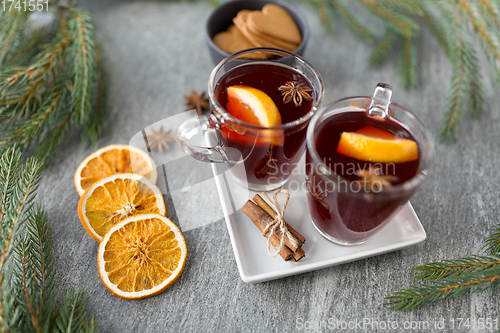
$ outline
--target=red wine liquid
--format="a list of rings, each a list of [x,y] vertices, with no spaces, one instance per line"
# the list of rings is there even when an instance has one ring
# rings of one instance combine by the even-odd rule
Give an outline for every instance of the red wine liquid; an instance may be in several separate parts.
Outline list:
[[[271,184],[279,184],[288,178],[300,159],[305,149],[306,130],[308,122],[286,129],[273,132],[277,139],[272,139],[243,134],[243,135],[233,130],[230,125],[222,129],[218,136],[220,144],[224,147],[234,148],[240,152],[244,168],[233,168],[233,175],[237,178],[252,184],[262,185]],[[294,121],[306,115],[312,108],[313,102],[304,102],[298,106],[292,102],[285,104],[283,100],[282,93],[278,91],[279,87],[290,81],[297,84],[302,82],[312,88],[311,84],[304,76],[293,69],[284,65],[264,64],[247,64],[235,68],[221,77],[216,88],[218,102],[225,108],[228,101],[227,92],[227,87],[235,85],[244,85],[259,89],[266,93],[275,103],[280,113],[283,124]]]
[[[355,132],[367,126],[372,126],[389,132],[397,136],[416,141],[409,131],[396,121],[390,118],[368,117],[364,111],[354,111],[341,113],[333,116],[322,122],[316,130],[315,147],[320,157],[329,168],[333,171],[338,182],[335,183],[324,176],[320,176],[313,167],[310,155],[306,154],[306,175],[309,190],[308,199],[312,218],[318,228],[337,239],[355,242],[364,238],[363,234],[377,227],[390,217],[401,206],[410,198],[413,192],[407,191],[395,196],[389,196],[383,193],[370,193],[370,199],[363,195],[371,189],[350,182],[360,179],[355,170],[369,170],[370,166],[378,169],[381,175],[394,176],[393,185],[402,184],[415,176],[419,169],[419,160],[401,163],[374,163],[360,160],[343,155],[337,152],[338,143],[343,132]],[[352,192],[362,192],[353,195]]]

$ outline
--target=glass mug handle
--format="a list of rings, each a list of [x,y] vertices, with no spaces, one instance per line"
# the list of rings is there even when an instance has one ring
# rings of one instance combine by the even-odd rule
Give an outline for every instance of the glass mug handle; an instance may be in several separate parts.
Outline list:
[[[228,161],[228,158],[222,146],[218,143],[212,146],[203,146],[193,143],[194,139],[207,139],[207,134],[214,133],[219,129],[218,122],[212,114],[208,116],[198,116],[187,120],[178,127],[176,137],[179,144],[185,153],[200,161],[214,163],[224,163]]]
[[[389,84],[383,83],[379,83],[376,88],[372,97],[371,102],[366,111],[369,116],[376,116],[384,118],[384,119],[388,117],[391,113],[389,106],[391,104],[392,92],[392,88]]]

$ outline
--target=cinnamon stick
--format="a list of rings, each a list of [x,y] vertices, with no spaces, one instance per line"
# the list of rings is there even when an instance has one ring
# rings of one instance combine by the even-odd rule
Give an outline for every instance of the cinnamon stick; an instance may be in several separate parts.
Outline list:
[[[259,230],[263,233],[267,225],[273,221],[274,219],[261,208],[249,199],[242,208],[242,212],[249,217]],[[293,257],[293,253],[290,248],[285,245],[279,253],[282,258],[286,261],[290,261]],[[280,244],[280,239],[277,238],[275,234],[271,239],[271,245],[276,249],[278,249]]]
[[[295,262],[299,261],[301,258],[305,257],[305,253],[303,249],[301,248],[300,248],[295,252],[293,254],[293,258]]]
[[[255,194],[253,198],[253,199],[258,206],[259,206],[274,219],[276,218],[277,214],[273,208],[258,194]],[[287,223],[285,222],[288,229],[293,236],[298,240],[299,244],[299,246],[295,249],[287,243],[285,241],[285,244],[291,248],[294,252],[298,250],[297,249],[301,247],[304,242],[306,241],[305,237],[304,237],[291,226]]]

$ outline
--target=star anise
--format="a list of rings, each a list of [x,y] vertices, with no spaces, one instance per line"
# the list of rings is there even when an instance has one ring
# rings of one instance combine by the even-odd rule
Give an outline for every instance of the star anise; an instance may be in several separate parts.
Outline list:
[[[162,153],[164,147],[166,150],[170,149],[169,142],[174,142],[176,141],[175,137],[169,134],[170,130],[165,132],[162,125],[158,131],[151,127],[151,132],[144,138],[148,143],[148,150],[152,150],[157,147],[159,152]]]
[[[310,102],[313,100],[312,93],[314,90],[303,82],[298,83],[287,81],[286,83],[278,88],[278,91],[282,93],[283,101],[286,104],[293,101],[296,106],[300,106],[303,101]]]
[[[384,188],[391,187],[393,182],[397,181],[397,177],[390,175],[383,175],[380,168],[370,166],[368,171],[365,169],[357,170],[356,173],[361,179],[356,182],[361,185],[366,186],[367,189],[374,192],[380,192]]]
[[[186,100],[186,105],[189,109],[185,111],[196,109],[198,115],[201,115],[203,109],[207,110],[211,108],[210,107],[208,100],[205,96],[204,97],[205,93],[203,90],[199,95],[194,89],[191,89],[191,94],[183,96]]]

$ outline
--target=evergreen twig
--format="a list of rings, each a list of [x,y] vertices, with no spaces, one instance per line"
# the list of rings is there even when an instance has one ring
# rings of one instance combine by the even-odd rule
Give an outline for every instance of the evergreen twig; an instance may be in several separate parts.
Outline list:
[[[491,56],[492,60],[493,67],[495,68],[496,74],[495,79],[500,87],[500,48],[487,28],[487,24],[482,24],[480,19],[472,8],[471,6],[474,5],[462,0],[455,0],[460,8],[462,13],[464,14],[462,17],[471,22],[473,27],[473,30],[483,43],[484,47],[486,53]]]
[[[397,291],[390,296],[386,297],[387,302],[384,304],[395,310],[405,310],[425,305],[425,304],[449,297],[461,295],[470,291],[471,293],[483,291],[489,289],[497,289],[500,285],[500,246],[500,223],[492,234],[485,239],[483,243],[483,250],[491,253],[491,255],[473,255],[465,258],[461,258],[453,260],[446,260],[439,262],[431,262],[411,269],[421,272],[413,276],[416,278],[433,281],[434,285],[426,284],[422,284]]]
[[[63,305],[60,309],[57,321],[57,327],[60,332],[65,332],[69,333],[74,332],[97,332],[98,330],[97,326],[92,318],[90,322],[84,316],[87,304],[87,296],[81,291],[76,291],[76,293],[74,288],[71,288],[68,295],[65,300]]]
[[[362,39],[369,43],[373,43],[375,39],[375,34],[361,22],[359,18],[350,11],[349,7],[343,4],[341,0],[330,0],[332,7],[333,11],[339,15],[344,21],[351,30]]]
[[[413,277],[415,278],[433,280],[459,276],[490,268],[496,266],[500,266],[500,258],[493,256],[483,256],[471,255],[473,256],[451,260],[445,260],[441,262],[432,262],[410,269],[415,270],[420,272]]]
[[[42,170],[41,164],[34,158],[28,159],[25,166],[21,166],[21,151],[15,147],[6,150],[0,157],[0,218],[1,233],[0,244],[1,258],[0,265],[0,331],[25,332],[51,332],[61,327],[65,327],[64,332],[97,332],[97,327],[93,319],[89,321],[85,318],[86,300],[84,293],[80,290],[75,296],[72,290],[64,308],[54,310],[53,293],[55,272],[51,241],[47,214],[41,205],[35,206],[34,201]],[[69,303],[72,312],[66,311]],[[59,325],[70,322],[70,325]]]
[[[60,13],[57,26],[58,32],[28,66],[12,66],[0,73],[0,130],[0,147],[6,148],[16,145],[24,149],[36,144],[35,156],[46,165],[71,129],[78,125],[85,126],[81,137],[93,144],[100,135],[105,115],[105,92],[102,71],[102,63],[100,55],[96,55],[96,49],[90,17],[83,10],[69,9]]]
[[[417,83],[417,53],[416,36],[421,30],[415,19],[421,17],[432,33],[450,60],[453,73],[446,99],[440,131],[441,139],[451,140],[456,137],[464,111],[469,109],[472,116],[481,116],[484,105],[479,62],[477,58],[476,48],[472,47],[470,40],[471,35],[481,42],[485,54],[490,58],[496,75],[495,79],[500,86],[500,17],[500,4],[498,0],[482,0],[474,1],[460,0],[438,1],[402,0],[363,0],[351,1],[343,7],[341,0],[323,0],[327,8],[333,8],[332,12],[343,20],[357,35],[365,40],[367,38],[353,28],[352,19],[359,21],[359,15],[350,14],[350,3],[361,4],[382,24],[384,33],[369,59],[371,65],[379,65],[393,48],[398,48],[400,56],[400,74],[402,85],[406,88],[414,87]],[[331,22],[335,19],[327,17]],[[311,2],[320,0],[305,0]],[[472,29],[468,30],[469,25]]]
[[[396,35],[391,29],[386,29],[385,35],[370,56],[369,61],[372,66],[376,66],[380,64],[387,56],[390,52],[396,39]]]
[[[473,293],[483,291],[489,289],[497,289],[500,285],[500,267],[499,265],[474,273],[464,274],[458,277],[451,277],[446,279],[436,280],[434,285],[423,284],[392,293],[394,294],[385,298],[389,301],[385,304],[394,310],[405,310],[425,305],[425,304],[449,297],[458,296],[470,291]]]
[[[417,83],[417,63],[416,48],[414,44],[413,39],[409,37],[403,37],[403,49],[401,50],[400,69],[400,74],[403,87],[407,89],[415,87]]]

